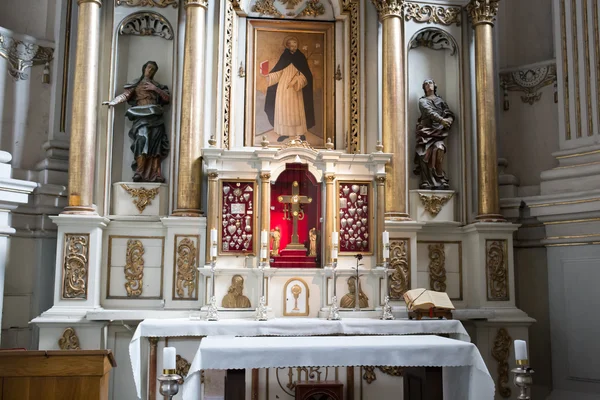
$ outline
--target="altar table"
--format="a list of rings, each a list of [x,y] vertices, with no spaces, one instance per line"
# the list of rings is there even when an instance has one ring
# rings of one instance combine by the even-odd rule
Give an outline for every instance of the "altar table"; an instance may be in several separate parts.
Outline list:
[[[200,371],[207,369],[238,369],[321,366],[326,367],[355,366],[372,366],[443,367],[443,391],[445,400],[492,400],[494,396],[494,383],[476,346],[470,343],[432,335],[384,336],[292,337],[209,337],[202,340],[183,387],[183,400],[197,400],[202,389],[200,381]]]
[[[386,320],[360,318],[332,321],[313,318],[277,318],[266,321],[257,321],[249,319],[226,319],[218,321],[197,321],[182,318],[178,319],[146,319],[139,324],[129,345],[129,351],[138,398],[141,398],[141,337],[221,336],[225,335],[230,336],[251,337],[256,336],[306,336],[329,335],[406,335],[429,334],[435,335],[446,334],[455,339],[470,342],[470,337],[459,320],[424,320],[420,321],[398,320],[384,321]]]

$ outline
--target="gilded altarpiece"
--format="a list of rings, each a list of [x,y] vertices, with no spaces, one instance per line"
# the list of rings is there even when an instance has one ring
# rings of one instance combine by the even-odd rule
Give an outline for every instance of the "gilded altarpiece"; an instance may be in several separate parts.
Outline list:
[[[244,180],[229,180],[220,182],[220,192],[219,243],[219,253],[223,255],[232,255],[237,254],[250,255],[255,253],[256,243],[256,220],[257,214],[255,210],[257,205],[256,188],[256,182]]]
[[[337,187],[338,197],[337,209],[339,237],[339,253],[350,253],[354,254],[358,253],[369,255],[373,253],[373,211],[372,207],[373,199],[372,182],[358,181],[338,181]]]

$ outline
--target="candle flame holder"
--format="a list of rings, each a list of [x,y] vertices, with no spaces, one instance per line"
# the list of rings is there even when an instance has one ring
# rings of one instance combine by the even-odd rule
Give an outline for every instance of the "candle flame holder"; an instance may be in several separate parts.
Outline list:
[[[160,383],[159,391],[161,395],[166,396],[170,400],[179,392],[179,386],[182,381],[182,377],[174,372],[176,370],[163,370],[163,374],[156,378]]]
[[[519,396],[516,398],[519,400],[531,400],[530,393],[530,389],[533,383],[533,379],[532,376],[534,372],[532,368],[528,366],[526,360],[517,360],[518,367],[511,370],[514,375],[514,384],[519,388],[520,392]],[[521,363],[522,361],[525,361],[522,366]]]

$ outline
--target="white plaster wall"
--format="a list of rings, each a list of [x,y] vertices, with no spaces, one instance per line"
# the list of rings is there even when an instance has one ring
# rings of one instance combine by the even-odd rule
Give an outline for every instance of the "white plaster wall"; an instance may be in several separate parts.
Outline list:
[[[49,40],[53,40],[54,32],[54,20],[56,0],[4,0],[0,2],[0,26],[13,31],[29,35],[40,39]]]

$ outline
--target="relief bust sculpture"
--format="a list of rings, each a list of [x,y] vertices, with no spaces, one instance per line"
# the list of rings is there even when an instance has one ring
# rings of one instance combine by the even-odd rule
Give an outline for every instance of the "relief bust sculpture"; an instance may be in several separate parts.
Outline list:
[[[429,79],[424,81],[422,86],[425,95],[419,99],[419,109],[421,114],[416,127],[416,144],[414,161],[415,165],[413,172],[420,177],[420,189],[442,190],[449,189],[449,180],[443,169],[443,164],[446,148],[444,141],[448,136],[455,117],[445,101],[437,93],[437,86],[433,80]]]
[[[355,299],[356,283],[356,277],[353,276],[348,279],[348,285],[349,293],[345,294],[340,301],[340,308],[354,308],[356,303]],[[363,292],[359,281],[359,288],[358,286],[359,294],[359,304],[360,308],[368,308],[368,297]]]
[[[165,182],[161,169],[161,162],[168,156],[170,147],[169,138],[166,133],[163,115],[163,105],[169,104],[171,96],[168,87],[153,80],[158,68],[157,62],[149,61],[143,65],[141,77],[124,86],[124,92],[113,99],[102,103],[111,107],[127,101],[131,106],[125,114],[133,123],[129,133],[132,143],[130,148],[135,156],[131,166],[134,172],[133,182]]]
[[[231,285],[228,290],[228,292],[223,298],[222,303],[222,307],[227,308],[250,308],[251,304],[248,298],[243,294],[243,290],[244,278],[240,275],[234,275],[232,278]]]

